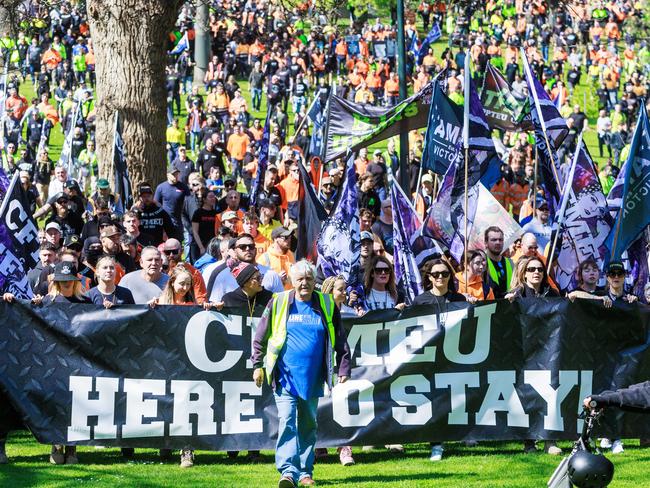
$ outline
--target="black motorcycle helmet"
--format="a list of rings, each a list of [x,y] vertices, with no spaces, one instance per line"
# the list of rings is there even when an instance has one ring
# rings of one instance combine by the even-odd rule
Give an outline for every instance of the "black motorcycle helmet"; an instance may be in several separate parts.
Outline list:
[[[577,488],[601,488],[605,487],[611,482],[614,472],[614,466],[605,456],[592,453],[584,450],[580,450],[569,459],[568,468],[569,479]]]

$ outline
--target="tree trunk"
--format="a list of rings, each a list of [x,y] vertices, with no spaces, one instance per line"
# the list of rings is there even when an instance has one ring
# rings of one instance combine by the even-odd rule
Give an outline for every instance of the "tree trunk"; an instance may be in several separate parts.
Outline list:
[[[105,177],[114,185],[113,146],[114,115],[118,110],[131,182],[134,191],[141,182],[147,181],[155,185],[165,179],[166,165],[166,109],[165,68],[167,57],[167,37],[175,22],[180,4],[180,0],[88,0],[87,9],[96,62],[96,143],[101,177]]]

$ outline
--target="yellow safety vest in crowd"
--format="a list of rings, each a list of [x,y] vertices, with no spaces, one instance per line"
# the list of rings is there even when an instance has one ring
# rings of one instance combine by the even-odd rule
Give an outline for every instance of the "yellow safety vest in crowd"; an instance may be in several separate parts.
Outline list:
[[[265,370],[268,383],[271,384],[273,370],[277,362],[277,360],[286,340],[287,331],[286,324],[288,319],[289,305],[289,291],[274,294],[273,299],[270,321],[270,326],[271,330],[265,358]],[[334,305],[333,296],[315,291],[319,299],[321,309],[324,314],[330,341],[332,353],[331,364],[333,364],[335,345],[335,332],[333,323],[334,309]]]
[[[509,258],[503,257],[505,261],[506,274],[506,278],[505,291],[509,290],[512,276],[512,271],[513,267],[512,262]],[[499,275],[496,269],[491,260],[492,259],[487,258],[488,272],[491,280],[496,284],[500,285],[499,280]]]

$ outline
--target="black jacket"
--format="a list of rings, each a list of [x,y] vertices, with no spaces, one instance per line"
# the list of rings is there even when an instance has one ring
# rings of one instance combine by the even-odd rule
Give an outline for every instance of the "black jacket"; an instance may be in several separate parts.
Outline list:
[[[627,411],[642,413],[650,413],[650,380],[645,382],[632,385],[630,387],[613,391],[605,391],[598,395],[592,395],[592,400],[596,402],[598,407],[614,406]]]

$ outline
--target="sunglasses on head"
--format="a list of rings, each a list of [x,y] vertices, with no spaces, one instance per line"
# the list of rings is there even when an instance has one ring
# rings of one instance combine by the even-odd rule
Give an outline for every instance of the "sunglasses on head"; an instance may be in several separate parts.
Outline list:
[[[374,269],[375,273],[380,274],[390,274],[390,268],[386,267],[375,267]]]
[[[240,244],[236,246],[239,249],[244,251],[256,249],[254,244]]]
[[[525,268],[527,269],[525,270],[530,273],[536,272],[543,273],[544,271],[544,267],[536,267],[533,266]]]
[[[430,276],[434,278],[438,278],[442,277],[443,278],[447,278],[449,277],[451,273],[448,271],[435,271],[437,272],[432,272],[431,271]]]

